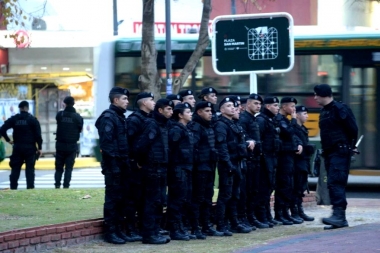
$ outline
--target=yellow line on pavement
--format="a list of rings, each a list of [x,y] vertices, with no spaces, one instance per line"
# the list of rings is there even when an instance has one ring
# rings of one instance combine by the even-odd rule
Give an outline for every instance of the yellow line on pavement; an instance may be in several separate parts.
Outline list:
[[[80,157],[75,159],[74,169],[79,168],[87,168],[100,167],[100,164],[95,158],[91,157]],[[55,159],[53,158],[41,158],[36,162],[35,169],[38,170],[54,170],[55,168]],[[0,170],[8,170],[10,169],[9,164],[9,157],[2,162],[0,164]],[[25,163],[22,168],[25,169]]]

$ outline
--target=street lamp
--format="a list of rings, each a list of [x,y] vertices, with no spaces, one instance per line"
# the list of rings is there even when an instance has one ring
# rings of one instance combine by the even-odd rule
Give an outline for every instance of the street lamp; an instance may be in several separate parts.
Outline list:
[[[165,54],[166,60],[166,94],[168,95],[172,93],[172,69],[171,48],[171,26],[170,5],[170,0],[165,0],[165,20],[166,24],[165,28],[166,32],[166,50]]]

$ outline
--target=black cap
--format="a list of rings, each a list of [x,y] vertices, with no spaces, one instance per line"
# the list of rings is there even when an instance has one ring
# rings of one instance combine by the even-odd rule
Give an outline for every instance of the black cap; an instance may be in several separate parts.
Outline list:
[[[216,95],[218,94],[216,90],[217,89],[215,89],[212,87],[207,87],[203,89],[202,88],[200,95],[197,97],[201,98],[206,95],[211,93],[215,93]]]
[[[277,97],[265,97],[264,102],[264,104],[268,104],[279,103],[279,101]]]
[[[314,87],[314,91],[317,96],[324,97],[331,97],[332,95],[332,91],[331,87],[327,84],[319,84]]]
[[[261,96],[257,94],[253,93],[249,95],[248,99],[251,99],[261,101],[259,102],[263,103],[263,100]]]
[[[70,96],[68,96],[66,97],[65,98],[63,102],[67,105],[70,106],[73,106],[75,102],[74,98]]]
[[[28,107],[29,109],[29,103],[27,101],[23,101],[19,103],[18,107],[21,108]]]
[[[182,98],[189,95],[194,95],[193,91],[189,90],[183,90],[178,93]]]
[[[239,107],[239,105],[237,101],[232,102],[234,103],[234,107]]]
[[[113,95],[118,94],[125,95],[129,97],[129,91],[126,89],[119,87],[113,87],[110,92],[109,95]]]
[[[241,98],[241,100],[240,100],[242,105],[247,103],[248,98]]]
[[[136,102],[141,99],[146,98],[154,98],[154,97],[153,93],[149,92],[141,92],[143,93],[139,93],[136,98]]]
[[[241,97],[236,95],[229,95],[228,97],[233,100],[237,102],[237,101],[241,101]]]
[[[219,104],[219,110],[222,106],[222,105],[228,102],[232,102],[234,104],[235,101],[233,100],[229,97],[225,97]]]
[[[169,95],[168,96],[167,94],[166,99],[173,100],[178,100],[182,102],[183,101],[182,97],[178,94],[177,95],[175,94],[171,94]]]
[[[303,112],[308,112],[308,109],[304,106],[296,106],[296,113]]]
[[[212,108],[212,104],[210,102],[204,101],[200,101],[202,102],[198,102],[195,106],[195,111],[200,110],[198,109],[202,109],[208,107]]]
[[[190,104],[186,102],[184,103],[180,103],[176,105],[175,104],[174,110],[189,109],[191,110],[192,108]]]
[[[293,103],[297,104],[297,100],[293,97],[283,97],[281,100],[281,104],[286,103]]]
[[[168,106],[174,107],[174,103],[170,100],[166,99],[160,99],[156,102],[155,106],[155,110],[158,110],[158,108],[162,108]]]

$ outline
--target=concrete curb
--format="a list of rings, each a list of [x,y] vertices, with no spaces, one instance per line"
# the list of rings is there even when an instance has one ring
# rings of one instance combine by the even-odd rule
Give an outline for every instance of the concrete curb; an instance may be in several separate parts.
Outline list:
[[[103,230],[103,221],[102,217],[97,219],[83,220],[79,221],[63,223],[30,228],[13,230],[7,231],[0,233],[0,252],[3,253],[30,252],[39,252],[43,250],[49,250],[83,243],[102,238]],[[304,207],[309,207],[316,206],[316,196],[314,191],[309,194],[306,194],[304,198]],[[271,198],[271,206],[273,206],[273,198]]]

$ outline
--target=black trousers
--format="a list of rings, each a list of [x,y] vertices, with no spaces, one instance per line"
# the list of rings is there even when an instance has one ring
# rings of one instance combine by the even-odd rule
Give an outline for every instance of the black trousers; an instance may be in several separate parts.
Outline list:
[[[310,161],[310,159],[302,158],[298,158],[296,155],[295,162],[294,183],[293,194],[292,205],[298,205],[302,204],[303,198],[305,196],[304,193],[307,189],[308,179],[308,168]]]
[[[345,210],[347,206],[346,193],[346,188],[348,180],[349,171],[351,154],[347,153],[331,152],[330,154],[324,155],[325,161],[325,167],[327,171],[327,178],[328,176],[327,182],[331,204],[335,208],[337,207],[342,208]]]
[[[70,151],[68,151],[56,150],[55,165],[55,186],[59,188],[61,184],[61,179],[64,172],[64,176],[63,187],[65,188],[69,188],[72,175],[73,167],[74,165],[77,152],[76,150]]]
[[[293,191],[294,159],[294,154],[290,152],[281,152],[278,157],[278,167],[276,173],[276,177],[275,200],[275,206],[289,206],[292,201]]]
[[[190,210],[190,218],[191,224],[194,230],[200,224],[203,226],[207,227],[210,220],[210,212],[212,205],[212,201],[214,190],[213,191],[214,186],[215,172],[213,171],[200,171],[194,170],[193,173],[192,199],[191,204],[192,206]]]
[[[167,170],[166,166],[160,165],[153,165],[149,166],[143,166],[142,171],[142,198],[144,202],[143,205],[143,216],[142,233],[143,237],[147,237],[151,236],[158,235],[163,214],[163,208],[165,201],[166,196],[167,178]]]
[[[10,188],[14,190],[18,188],[18,181],[23,163],[25,163],[25,173],[26,179],[27,189],[33,189],[34,187],[35,174],[36,148],[34,145],[24,145],[14,144],[13,150],[11,155],[9,164],[11,168],[11,173],[9,177],[10,179]]]
[[[139,226],[142,226],[143,207],[142,190],[142,169],[138,168],[136,162],[132,161],[131,163],[132,169],[130,175],[127,180],[129,185],[128,190],[126,196],[126,217],[128,225],[134,227],[136,223],[136,211],[139,219]]]
[[[180,223],[185,216],[190,212],[187,211],[191,208],[192,186],[192,172],[189,170],[176,167],[168,170],[168,204],[167,209],[168,221],[170,225],[176,223]]]
[[[277,162],[277,158],[274,154],[272,155],[266,154],[261,157],[260,162],[260,166],[259,185],[257,201],[257,206],[267,206],[270,202],[270,198],[273,191],[275,187],[276,181]]]
[[[260,196],[263,200],[265,195],[261,192],[260,191],[261,196],[259,195],[261,170],[259,160],[254,160],[252,161],[248,161],[247,164],[246,187],[246,200],[243,204],[241,200],[238,208],[239,216],[249,215],[250,214],[254,214],[255,206],[257,206],[259,202]],[[245,204],[245,207],[241,206]]]
[[[125,204],[124,202],[126,187],[125,181],[121,178],[119,173],[118,175],[106,172],[105,175],[105,199],[103,211],[104,219],[105,224],[108,229],[114,228],[116,226],[123,224],[124,218],[124,212]]]

